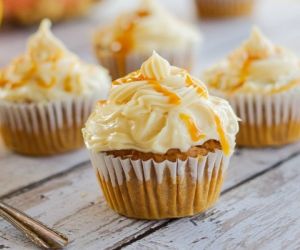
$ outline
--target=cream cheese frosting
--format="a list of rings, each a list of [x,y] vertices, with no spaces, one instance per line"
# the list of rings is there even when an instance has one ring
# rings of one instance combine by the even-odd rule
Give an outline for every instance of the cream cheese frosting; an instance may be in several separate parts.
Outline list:
[[[62,100],[68,97],[85,96],[97,95],[100,98],[105,98],[111,85],[108,73],[105,69],[99,66],[87,64],[83,62],[74,54],[67,50],[63,44],[52,34],[50,30],[51,24],[49,20],[43,20],[36,34],[32,35],[29,39],[26,52],[16,59],[9,65],[0,71],[0,99],[15,102],[40,102],[54,100]]]
[[[289,90],[296,87],[299,88],[300,82],[300,65],[299,58],[287,49],[273,44],[262,34],[258,28],[253,28],[252,32],[249,39],[243,43],[241,47],[232,52],[226,59],[204,72],[204,78],[209,87],[213,89],[231,94],[238,92],[241,93],[253,93],[274,94]]]
[[[171,48],[181,49],[192,44],[193,46],[201,41],[201,36],[197,30],[190,26],[178,20],[167,12],[164,8],[160,6],[156,0],[143,0],[141,6],[136,10],[129,13],[125,13],[117,18],[113,24],[96,33],[95,42],[101,49],[119,53],[127,53],[132,51],[137,52],[142,52],[151,53],[153,49],[158,50],[163,49],[168,50]]]
[[[210,96],[204,84],[190,75],[187,71],[170,65],[167,61],[154,52],[152,56],[142,64],[141,69],[115,81],[106,101],[100,101],[89,118],[83,131],[85,142],[88,148],[95,152],[115,150],[133,149],[141,151],[164,154],[170,149],[175,148],[185,152],[193,146],[201,145],[210,139],[219,141],[225,154],[230,155],[235,145],[235,137],[238,131],[238,120],[228,102],[218,97]]]

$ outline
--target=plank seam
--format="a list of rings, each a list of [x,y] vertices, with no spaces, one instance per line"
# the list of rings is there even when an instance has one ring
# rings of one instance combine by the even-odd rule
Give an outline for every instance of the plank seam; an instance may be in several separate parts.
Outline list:
[[[5,199],[9,199],[15,196],[25,193],[46,183],[47,182],[52,180],[63,176],[73,172],[90,162],[91,161],[87,160],[76,164],[65,170],[55,174],[47,177],[38,181],[17,189],[9,192],[8,193],[1,196],[0,195],[0,200]]]

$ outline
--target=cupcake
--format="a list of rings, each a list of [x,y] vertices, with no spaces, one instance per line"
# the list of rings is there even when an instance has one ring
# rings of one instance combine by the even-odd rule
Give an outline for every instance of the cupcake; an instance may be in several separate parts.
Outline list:
[[[139,68],[142,63],[151,55],[153,50],[157,51],[172,63],[189,70],[194,66],[198,51],[201,39],[199,32],[192,27],[178,20],[162,8],[156,0],[143,0],[141,6],[136,10],[132,12],[123,14],[117,18],[113,24],[96,32],[93,43],[95,52],[100,63],[110,70],[113,79],[121,77]]]
[[[249,39],[243,43],[241,47],[232,52],[225,60],[205,71],[204,76],[206,82],[212,93],[224,98],[228,99],[231,104],[242,121],[237,139],[238,145],[254,147],[269,146],[277,146],[300,140],[300,65],[298,57],[286,49],[282,47],[272,44],[257,28],[254,28]]]
[[[246,16],[251,14],[253,10],[254,2],[254,0],[195,0],[195,1],[199,16],[205,18],[220,18],[229,17]]]
[[[78,16],[85,14],[95,1],[95,0],[38,0],[16,0],[18,1],[10,0],[3,0],[4,7],[5,13],[5,18],[11,21],[26,25],[38,22],[44,18],[48,18],[54,21],[73,17]]]
[[[68,51],[62,43],[53,36],[49,29],[51,24],[48,20],[44,20],[39,29],[29,40],[26,52],[17,58],[5,68],[0,71],[0,127],[4,142],[8,148],[19,153],[30,155],[46,155],[59,153],[79,148],[83,145],[81,129],[97,99],[106,97],[110,86],[110,79],[107,71],[99,66],[90,65],[83,62],[75,55]]]
[[[186,70],[171,66],[168,62],[154,52],[151,57],[143,63],[140,69],[128,75],[113,82],[107,101],[100,101],[89,118],[83,130],[83,134],[86,145],[90,152],[91,159],[108,205],[117,212],[125,216],[142,219],[159,219],[188,216],[204,211],[213,205],[219,196],[224,176],[235,145],[235,136],[238,130],[237,118],[227,101],[209,95],[204,84],[190,75]]]

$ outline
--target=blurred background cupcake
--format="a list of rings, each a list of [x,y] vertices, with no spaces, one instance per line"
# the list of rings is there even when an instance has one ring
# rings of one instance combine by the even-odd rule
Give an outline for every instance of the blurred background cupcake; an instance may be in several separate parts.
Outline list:
[[[255,147],[283,145],[289,143],[294,142],[300,139],[300,61],[297,56],[285,48],[275,45],[260,32],[257,28],[253,28],[250,38],[234,51],[225,59],[219,63],[205,71],[204,78],[211,92],[229,100],[238,115],[241,119],[240,131],[237,137],[237,141],[238,145]]]
[[[98,66],[85,63],[72,53],[50,32],[50,20],[44,20],[37,33],[30,37],[26,52],[18,57],[5,68],[0,70],[0,128],[6,147],[19,153],[30,155],[47,155],[65,152],[79,148],[83,145],[81,133],[81,128],[89,115],[96,100],[101,98],[105,98],[110,87],[110,79],[106,70]]]
[[[153,50],[157,51],[173,64],[187,69],[191,70],[195,63],[201,41],[201,37],[198,30],[191,26],[182,22],[174,17],[167,11],[155,0],[143,0],[138,8],[131,12],[121,14],[112,24],[96,32],[93,43],[96,55],[102,65],[109,69],[113,79],[117,78],[138,69],[143,61],[144,61],[151,55]]]
[[[86,13],[93,5],[98,0],[3,0],[4,10],[4,15],[6,20],[26,25],[38,22],[44,18],[48,18],[53,21],[56,21],[82,15]]]
[[[200,17],[209,18],[219,18],[228,17],[243,16],[251,14],[253,10],[254,2],[256,0],[195,0],[196,6]]]

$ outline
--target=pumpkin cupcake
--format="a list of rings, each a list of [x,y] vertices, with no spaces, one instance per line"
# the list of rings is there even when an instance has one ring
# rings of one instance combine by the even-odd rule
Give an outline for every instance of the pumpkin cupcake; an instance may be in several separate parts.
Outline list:
[[[117,212],[125,216],[143,219],[158,219],[188,216],[204,211],[213,205],[219,196],[224,176],[235,145],[235,136],[238,130],[237,118],[229,105],[225,100],[209,95],[204,84],[190,75],[187,71],[170,65],[167,61],[154,52],[149,59],[143,63],[140,69],[114,82],[107,101],[100,101],[89,118],[83,131],[84,138],[105,197],[110,207]]]
[[[60,153],[81,147],[83,143],[81,129],[85,121],[89,115],[96,99],[105,98],[110,86],[110,79],[107,71],[100,67],[84,63],[75,55],[68,51],[62,43],[54,37],[50,30],[50,24],[49,20],[44,20],[39,29],[29,40],[26,52],[17,58],[9,65],[0,71],[0,126],[4,142],[8,148],[17,152],[30,155],[46,155]]]
[[[266,146],[277,146],[300,140],[300,65],[298,57],[286,49],[282,47],[272,44],[257,28],[254,28],[250,37],[242,46],[234,51],[223,61],[209,69],[204,73],[204,77],[212,93],[229,100],[241,120],[240,132],[237,137],[237,141],[238,145],[255,147]]]
[[[143,62],[151,55],[153,50],[157,51],[173,64],[190,70],[194,66],[198,52],[201,39],[199,32],[192,27],[178,20],[161,7],[156,0],[143,0],[141,6],[136,10],[129,13],[125,13],[118,17],[113,24],[96,32],[93,43],[95,52],[100,63],[110,70],[111,76],[115,79],[138,69]]]

